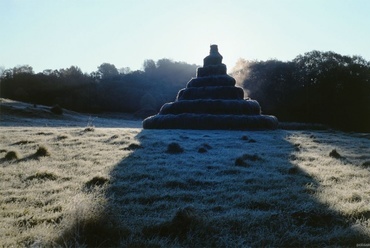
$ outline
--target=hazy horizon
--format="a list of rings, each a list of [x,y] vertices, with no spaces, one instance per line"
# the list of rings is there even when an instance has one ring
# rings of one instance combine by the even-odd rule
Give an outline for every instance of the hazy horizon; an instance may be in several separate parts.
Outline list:
[[[55,1],[37,0],[24,1],[18,0],[0,1],[0,21],[3,35],[0,41],[0,67],[9,68],[19,65],[31,65],[36,73],[48,69],[66,68],[74,65],[80,67],[83,72],[96,71],[98,66],[105,62],[113,64],[118,68],[128,67],[132,70],[142,69],[143,62],[147,59],[156,60],[166,58],[193,64],[201,65],[204,57],[209,53],[209,44],[217,44],[229,70],[234,66],[239,58],[254,60],[276,59],[285,61],[294,59],[297,55],[314,50],[331,51],[345,55],[358,55],[370,61],[370,35],[367,31],[370,18],[367,12],[370,8],[370,1],[362,0],[349,1],[345,0],[286,0],[274,1],[270,0],[256,1],[245,0],[223,1],[200,0],[178,1],[160,0],[156,1],[108,0]]]

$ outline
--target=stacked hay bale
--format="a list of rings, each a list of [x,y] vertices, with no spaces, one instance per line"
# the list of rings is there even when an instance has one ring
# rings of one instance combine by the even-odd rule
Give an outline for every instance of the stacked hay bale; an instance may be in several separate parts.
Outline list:
[[[226,65],[221,63],[223,58],[219,52],[217,45],[211,45],[210,54],[204,60],[203,67],[197,68],[197,77],[190,80],[187,84],[186,88],[180,90],[175,101],[164,104],[158,114],[147,118],[143,122],[143,128],[148,129],[226,129],[247,130],[276,129],[278,124],[277,117],[261,114],[261,107],[257,101],[249,99],[244,99],[244,92],[242,88],[235,86],[236,82],[234,78],[228,75]]]

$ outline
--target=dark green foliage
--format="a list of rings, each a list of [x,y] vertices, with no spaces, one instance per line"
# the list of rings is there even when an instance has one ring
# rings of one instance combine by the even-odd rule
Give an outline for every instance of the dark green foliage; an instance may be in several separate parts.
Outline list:
[[[263,112],[277,116],[280,121],[287,121],[319,123],[346,130],[361,131],[370,131],[370,62],[358,56],[345,56],[332,52],[312,51],[298,56],[293,61],[285,62],[274,60],[254,62],[242,61],[244,67],[234,74],[249,72],[243,79],[243,86],[249,93],[249,97],[258,101],[262,108]]]
[[[105,111],[114,112],[121,112],[140,113],[140,115],[146,115],[150,113],[156,113],[163,104],[174,99],[177,93],[195,74],[197,66],[165,59],[161,59],[156,62],[152,61],[144,63],[144,71],[131,71],[127,68],[119,70],[112,64],[104,63],[99,66],[97,71],[87,74],[82,73],[81,69],[75,66],[69,68],[57,70],[46,70],[35,75],[31,66],[21,66],[5,70],[0,77],[0,97],[29,102],[33,104],[41,104],[51,106],[57,103],[68,109],[76,111],[93,113]]]

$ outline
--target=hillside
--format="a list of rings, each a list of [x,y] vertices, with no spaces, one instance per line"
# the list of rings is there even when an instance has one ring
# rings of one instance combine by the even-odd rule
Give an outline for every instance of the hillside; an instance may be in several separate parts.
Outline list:
[[[2,99],[1,103],[0,140],[0,246],[52,246],[193,247],[300,246],[352,246],[370,243],[370,135],[363,133],[347,133],[330,130],[291,130],[257,131],[143,130],[139,121],[110,116],[91,117],[68,111],[61,116],[52,115],[47,107],[29,105]]]
[[[0,126],[39,126],[43,127],[47,126],[58,127],[71,127],[76,126],[80,127],[96,125],[100,127],[141,127],[141,124],[132,115],[119,113],[97,114],[91,115],[83,114],[69,110],[63,109],[63,114],[54,114],[51,110],[52,107],[41,105],[31,104],[13,100],[2,98],[0,98]]]

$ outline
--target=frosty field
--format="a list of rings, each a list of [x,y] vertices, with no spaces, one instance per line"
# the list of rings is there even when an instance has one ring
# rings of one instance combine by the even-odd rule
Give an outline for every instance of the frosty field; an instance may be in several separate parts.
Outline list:
[[[130,127],[107,127],[108,119],[95,125],[85,125],[42,127],[40,118],[34,125],[20,121],[7,125],[8,119],[0,124],[0,246],[107,247],[210,247],[283,246],[355,246],[361,244],[370,244],[370,134],[346,133],[330,130],[223,131],[171,130],[142,130],[140,122],[130,121]],[[16,158],[11,158],[10,152],[15,152]],[[41,146],[46,153],[37,152]],[[48,125],[54,123],[48,119]]]

